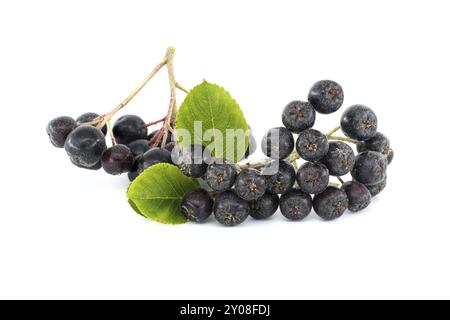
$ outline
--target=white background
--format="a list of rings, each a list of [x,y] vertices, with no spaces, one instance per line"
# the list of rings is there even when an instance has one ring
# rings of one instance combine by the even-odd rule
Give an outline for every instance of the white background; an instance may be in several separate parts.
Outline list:
[[[0,206],[0,298],[235,298],[450,298],[450,211],[448,205],[448,119],[450,83],[449,1],[159,1],[23,1],[1,1],[0,8],[0,59],[1,161],[2,175]],[[250,220],[236,228],[221,227],[212,220],[202,225],[167,226],[142,219],[129,208],[125,196],[128,179],[79,169],[71,165],[64,151],[51,147],[44,128],[51,118],[66,114],[75,117],[86,111],[107,112],[120,102],[161,59],[168,45],[176,46],[175,70],[178,80],[189,88],[206,79],[226,87],[241,105],[258,138],[268,129],[281,124],[280,112],[286,103],[294,99],[305,99],[310,86],[317,80],[328,78],[338,81],[345,90],[345,106],[332,116],[318,116],[317,127],[325,131],[336,125],[344,107],[362,102],[374,109],[379,118],[379,130],[389,136],[395,151],[395,159],[389,170],[388,188],[362,214],[348,214],[333,223],[321,222],[313,212],[304,222],[287,222],[279,213],[269,221],[257,222]],[[125,113],[137,113],[149,121],[163,116],[168,104],[167,74],[163,70],[126,109]]]

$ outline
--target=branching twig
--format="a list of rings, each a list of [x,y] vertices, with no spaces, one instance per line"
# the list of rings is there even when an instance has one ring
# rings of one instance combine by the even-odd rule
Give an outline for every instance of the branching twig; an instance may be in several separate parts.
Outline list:
[[[339,136],[331,136],[333,135],[326,137],[330,140],[336,140],[340,141],[349,142],[354,144],[358,144],[358,141],[348,138]]]
[[[341,126],[338,126],[334,128],[326,134],[327,139],[328,138],[334,134],[336,132],[341,129]]]

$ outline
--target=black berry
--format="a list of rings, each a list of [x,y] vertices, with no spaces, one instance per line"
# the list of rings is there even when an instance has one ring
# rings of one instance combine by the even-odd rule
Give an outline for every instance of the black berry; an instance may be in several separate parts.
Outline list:
[[[329,181],[329,172],[327,168],[323,164],[317,163],[306,162],[299,168],[297,176],[297,180],[300,190],[308,194],[317,194],[325,190],[328,185]]]
[[[340,188],[345,191],[348,199],[348,209],[352,212],[357,212],[362,210],[369,206],[371,199],[371,195],[369,191],[366,186],[358,182],[354,181],[350,181],[345,183]]]
[[[207,168],[207,164],[205,160],[210,159],[210,154],[208,150],[201,145],[192,145],[189,147],[185,147],[181,149],[181,150],[177,148],[173,150],[172,155],[172,160],[181,170],[186,176],[194,177],[198,178],[203,176],[206,172]]]
[[[76,122],[73,118],[66,116],[62,116],[54,119],[49,122],[46,129],[48,135],[51,143],[56,147],[63,148],[67,137],[77,126]]]
[[[337,83],[333,81],[329,80],[322,80],[315,83],[310,90],[308,97],[309,101],[317,112],[324,114],[328,114],[332,113],[336,111],[343,105],[344,95],[342,87]]]
[[[343,214],[348,207],[348,199],[346,194],[343,190],[333,187],[327,187],[323,192],[315,196],[313,200],[313,205],[314,209],[318,216],[325,220],[333,220],[338,218],[343,215]]]
[[[280,210],[283,216],[290,220],[301,220],[308,216],[311,211],[312,207],[312,200],[310,195],[306,194],[299,190],[292,190],[287,193],[282,195],[280,199]]]
[[[235,226],[241,223],[248,217],[250,209],[249,208],[249,204],[244,200],[238,197],[234,192],[230,191],[225,192],[220,194],[215,198],[213,209],[214,215],[217,221],[222,224],[226,226]]]
[[[103,169],[108,173],[113,175],[117,175],[121,174],[125,172],[129,172],[132,168],[134,163],[134,157],[132,152],[127,146],[119,144],[111,147],[106,150],[105,151],[102,156],[101,161]]]
[[[313,126],[315,122],[315,111],[311,103],[302,101],[292,101],[283,109],[282,116],[282,121],[284,126],[289,130],[293,132],[298,133]]]
[[[287,129],[283,127],[277,127],[269,130],[263,137],[261,145],[263,153],[267,156],[273,159],[284,159],[290,155],[294,148],[294,139],[292,133]]]
[[[196,222],[201,222],[207,219],[211,215],[213,207],[213,201],[209,195],[205,190],[201,189],[194,189],[184,195],[181,204],[181,211],[189,221]]]
[[[212,190],[222,192],[231,189],[236,179],[237,171],[235,165],[231,163],[224,161],[214,162],[208,165],[205,177],[206,181]]]
[[[139,157],[138,169],[137,170],[138,174],[142,173],[144,170],[156,164],[161,163],[171,163],[171,153],[168,151],[164,149],[156,148],[152,148],[144,153],[143,155]]]
[[[389,165],[392,161],[394,157],[394,152],[392,148],[391,148],[388,153],[387,158],[388,163]]]
[[[296,176],[295,170],[292,165],[284,161],[273,161],[264,169],[263,173],[266,177],[267,186],[267,191],[273,194],[282,194],[287,192],[291,189],[295,182]],[[277,171],[272,174],[268,174],[275,170]]]
[[[147,151],[151,149],[150,148],[146,139],[138,139],[128,144],[128,146],[131,151],[135,157],[143,154]]]
[[[367,140],[375,136],[377,129],[377,118],[375,114],[371,109],[366,106],[362,105],[353,105],[346,110],[343,114],[340,122],[343,133],[351,139],[355,139],[361,141]]]
[[[352,148],[344,142],[338,141],[329,141],[329,149],[327,153],[320,161],[328,168],[330,175],[337,176],[342,176],[350,172],[354,166],[355,160],[355,155]]]
[[[277,211],[279,204],[279,199],[278,195],[266,192],[262,197],[257,200],[249,202],[250,212],[250,216],[255,219],[259,220],[266,219],[270,217]]]
[[[91,126],[79,126],[70,133],[65,142],[64,147],[72,162],[75,165],[82,168],[88,168],[93,169],[97,167],[101,159],[103,152],[107,149],[105,137],[101,131],[95,127]]]
[[[253,169],[244,169],[237,175],[235,183],[235,190],[238,196],[247,201],[255,200],[261,197],[265,193],[266,189],[266,181],[265,177],[260,174],[257,170]]]
[[[127,145],[133,141],[140,139],[147,139],[147,129],[145,126],[145,122],[139,117],[135,115],[124,115],[117,119],[113,127],[113,134],[118,144],[122,144]]]
[[[388,138],[378,131],[373,137],[365,141],[362,141],[357,144],[357,151],[360,153],[366,151],[375,151],[381,153],[387,157],[391,149],[390,148],[390,142]]]
[[[387,161],[386,157],[381,154],[382,153],[371,151],[367,151],[357,155],[354,166],[351,172],[353,179],[357,181],[366,185],[370,185],[377,184],[383,180],[386,177]]]
[[[296,142],[296,149],[301,158],[305,160],[314,162],[318,161],[324,157],[327,153],[329,148],[329,144],[327,139],[325,135],[318,131],[313,129],[308,129],[300,133]]]
[[[77,125],[78,126],[83,124],[84,123],[90,122],[94,120],[99,117],[99,114],[91,112],[89,112],[81,115],[76,119]],[[107,133],[107,127],[108,126],[104,125],[101,130],[105,136]],[[92,125],[95,126],[97,125]]]

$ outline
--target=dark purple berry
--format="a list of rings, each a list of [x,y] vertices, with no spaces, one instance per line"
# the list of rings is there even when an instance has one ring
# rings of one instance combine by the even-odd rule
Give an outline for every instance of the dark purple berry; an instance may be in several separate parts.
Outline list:
[[[189,221],[196,222],[201,222],[207,219],[211,215],[213,208],[213,201],[209,195],[205,190],[201,189],[194,189],[184,195],[181,204],[181,210],[183,214]]]
[[[146,139],[138,139],[128,144],[128,146],[131,151],[135,157],[143,154],[149,150],[150,150],[150,148]]]
[[[375,114],[371,109],[366,106],[362,105],[353,105],[346,110],[343,114],[341,118],[341,128],[344,134],[350,138],[355,140],[362,141],[367,140],[375,136],[377,132],[377,118]]]
[[[354,165],[355,161],[355,155],[352,148],[344,142],[338,141],[329,141],[329,149],[326,155],[320,160],[328,169],[330,175],[337,176],[342,176],[350,172]]]
[[[292,133],[287,129],[283,127],[277,127],[269,130],[263,137],[261,145],[263,153],[267,156],[271,158],[276,160],[280,159],[284,159],[290,155],[293,150],[294,146],[294,139]]]
[[[321,193],[316,195],[313,200],[313,205],[314,209],[318,216],[325,220],[333,220],[338,218],[343,215],[343,214],[348,207],[348,199],[346,194],[343,190],[333,187],[328,187]]]
[[[251,168],[249,169],[244,169],[237,175],[235,183],[235,190],[238,196],[247,201],[252,201],[257,199],[261,197],[266,191],[266,181],[265,177],[260,174],[257,170]]]
[[[382,153],[371,151],[367,151],[357,155],[354,166],[351,172],[353,179],[357,181],[366,185],[370,185],[377,184],[383,180],[386,177],[387,161],[386,157],[381,154]]]
[[[89,112],[81,115],[76,119],[77,125],[78,126],[82,125],[83,123],[87,123],[92,121],[98,118],[99,116],[97,113]],[[107,127],[108,126],[104,125],[101,130],[105,136],[107,133]],[[96,123],[95,125],[92,126],[96,126]]]
[[[145,126],[145,122],[139,117],[135,115],[124,115],[117,119],[113,127],[113,134],[118,144],[122,144],[127,145],[133,141],[140,139],[147,139],[147,129]]]
[[[348,181],[341,186],[341,189],[345,191],[348,199],[348,209],[352,212],[357,212],[362,210],[369,206],[371,199],[371,195],[369,191],[366,186],[358,182],[354,181]]]
[[[301,158],[308,161],[316,162],[323,158],[327,153],[329,148],[329,144],[327,139],[325,135],[318,131],[314,129],[307,129],[300,133],[296,142],[296,149]]]
[[[105,137],[101,131],[95,127],[91,126],[79,126],[70,133],[65,142],[64,147],[72,162],[75,165],[82,168],[96,168],[101,159],[103,152],[107,149]]]
[[[172,160],[180,169],[183,173],[187,176],[198,178],[202,177],[206,173],[207,167],[207,163],[211,158],[209,150],[205,148],[201,145],[190,145],[192,146],[181,148],[183,149],[175,148],[172,152]]]
[[[333,81],[329,80],[322,80],[315,83],[310,90],[308,97],[309,101],[317,112],[324,114],[328,114],[332,113],[336,111],[342,106],[344,99],[344,95],[342,87],[337,83]]]
[[[282,121],[284,126],[289,130],[293,132],[298,133],[306,129],[312,128],[315,122],[315,111],[311,103],[302,101],[292,101],[283,109],[282,116]]]
[[[329,181],[329,172],[327,168],[323,164],[317,163],[305,162],[299,169],[297,175],[297,180],[300,190],[308,194],[317,194],[323,191],[327,188]]]
[[[212,163],[208,165],[205,177],[206,181],[212,190],[222,192],[231,189],[235,182],[237,174],[236,168],[234,164],[224,161],[216,162]]]
[[[118,175],[123,173],[128,172],[132,169],[134,162],[134,157],[132,152],[127,146],[118,144],[113,146],[109,148],[103,153],[101,161],[103,169],[108,173],[114,175]]]
[[[250,216],[255,219],[259,220],[266,219],[270,217],[277,211],[279,204],[279,199],[278,195],[266,192],[262,197],[257,200],[249,202],[250,210]]]
[[[312,200],[310,195],[302,192],[303,191],[293,189],[287,193],[283,194],[280,199],[280,210],[283,216],[290,220],[298,221],[303,219],[308,216],[311,211],[312,207]]]
[[[262,171],[266,177],[267,185],[267,192],[274,194],[283,194],[287,192],[291,189],[295,182],[296,176],[295,170],[292,165],[284,161],[274,161]],[[273,170],[276,170],[276,172],[272,174],[268,174]]]
[[[378,132],[373,136],[373,137],[367,140],[359,142],[357,145],[357,151],[360,153],[366,151],[373,151],[381,153],[386,156],[388,156],[390,150],[390,144],[389,139],[385,137],[382,133]]]
[[[170,152],[164,149],[156,148],[152,148],[139,157],[139,161],[138,168],[137,172],[140,174],[141,173],[148,168],[156,164],[161,163],[171,163],[171,156]]]
[[[73,118],[66,116],[62,116],[54,119],[49,122],[46,129],[48,135],[51,142],[54,146],[59,148],[63,148],[67,137],[77,126],[76,122]]]
[[[250,209],[249,208],[249,204],[244,200],[237,196],[233,191],[227,191],[220,194],[215,198],[214,203],[213,209],[214,215],[217,221],[222,224],[226,226],[235,226],[241,223],[248,217]]]

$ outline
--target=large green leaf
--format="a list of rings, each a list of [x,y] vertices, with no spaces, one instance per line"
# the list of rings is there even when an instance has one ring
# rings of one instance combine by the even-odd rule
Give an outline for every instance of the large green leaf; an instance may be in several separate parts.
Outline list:
[[[176,166],[164,163],[160,163],[152,166],[146,170],[135,179],[128,188],[127,195],[130,206],[138,213],[150,219],[167,224],[178,224],[186,222],[186,217],[180,212],[181,201],[185,193],[199,186],[197,181],[184,175]]]
[[[217,85],[205,81],[191,90],[190,90],[183,102],[177,114],[176,123],[177,136],[181,145],[186,146],[192,143],[201,144],[212,149],[213,156],[227,159],[231,161],[236,162],[244,157],[248,144],[248,126],[245,118],[239,105],[225,89]],[[246,135],[240,141],[235,137],[227,136],[227,129],[230,129],[229,134],[238,130]],[[190,133],[192,141],[183,141],[180,129],[186,130]],[[201,130],[195,130],[194,125],[196,121],[201,123]],[[205,132],[211,129],[209,138],[205,139]]]

